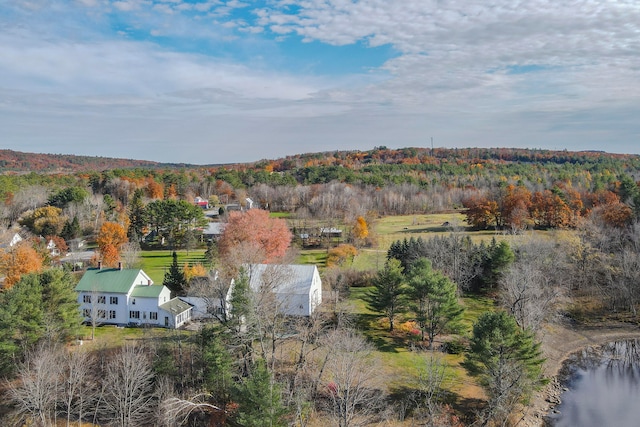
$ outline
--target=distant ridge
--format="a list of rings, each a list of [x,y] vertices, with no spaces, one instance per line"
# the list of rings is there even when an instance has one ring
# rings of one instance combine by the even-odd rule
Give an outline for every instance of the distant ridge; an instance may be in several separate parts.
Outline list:
[[[27,172],[50,173],[66,173],[92,171],[100,171],[114,169],[151,168],[166,168],[189,167],[192,165],[180,164],[160,163],[151,161],[143,160],[124,159],[94,156],[83,156],[63,154],[52,154],[28,153],[4,149],[0,149],[0,173],[12,172],[21,173]]]
[[[340,150],[289,155],[276,159],[265,159],[241,163],[215,164],[162,163],[153,161],[78,155],[28,153],[5,149],[0,149],[0,174],[21,174],[31,172],[50,174],[67,174],[94,171],[99,172],[117,169],[206,169],[210,172],[221,169],[241,171],[256,170],[275,172],[287,172],[309,167],[337,167],[355,170],[372,165],[397,165],[470,163],[474,164],[509,163],[553,163],[558,164],[569,163],[574,164],[599,163],[611,160],[638,160],[640,155],[608,153],[598,150],[589,150],[577,151],[518,148],[444,148],[419,147],[391,148],[380,146],[367,151],[353,150]]]

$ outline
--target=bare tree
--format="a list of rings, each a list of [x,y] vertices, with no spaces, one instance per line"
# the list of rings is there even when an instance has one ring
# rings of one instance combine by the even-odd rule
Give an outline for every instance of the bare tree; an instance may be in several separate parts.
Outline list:
[[[323,370],[321,383],[330,402],[329,411],[337,426],[346,427],[365,425],[371,422],[371,417],[379,408],[383,395],[376,380],[381,380],[380,371],[375,361],[372,357],[372,348],[363,337],[350,330],[336,330],[326,336],[323,342],[328,352],[326,356],[326,363],[321,363]]]
[[[219,424],[209,424],[212,425],[222,425],[226,417],[226,411],[219,407],[206,402],[211,397],[207,394],[200,394],[187,399],[183,399],[176,397],[169,397],[162,400],[159,407],[162,419],[160,420],[166,425],[186,425],[193,413],[203,413],[208,414],[211,418],[216,417]]]
[[[89,322],[92,329],[91,340],[94,340],[96,327],[99,326],[106,317],[106,313],[103,298],[107,298],[105,296],[101,296],[95,288],[89,295],[83,295],[84,302],[89,304],[89,308],[83,309],[83,315]]]
[[[208,272],[207,276],[203,277],[193,278],[189,283],[186,296],[200,298],[205,302],[207,313],[213,316],[219,321],[224,324],[228,322],[229,318],[227,303],[227,296],[230,286],[230,280],[222,277],[216,269]]]
[[[451,419],[447,415],[443,401],[444,387],[449,379],[446,371],[447,366],[443,358],[436,358],[432,355],[425,358],[424,365],[421,366],[416,391],[410,396],[411,402],[414,407],[413,416],[414,420],[423,425],[431,427],[442,427],[451,425]]]
[[[285,265],[274,264],[265,266],[259,277],[258,287],[251,290],[251,295],[253,299],[254,314],[252,318],[262,357],[273,373],[276,360],[277,343],[281,340],[285,330],[285,312],[290,299],[277,294],[279,284],[288,282],[292,273],[289,267]],[[250,283],[255,280],[252,276],[251,266],[249,272]]]
[[[103,418],[120,427],[131,427],[148,424],[150,415],[154,413],[153,402],[153,373],[149,362],[141,347],[126,345],[107,362],[106,373],[103,383],[103,403],[100,412]]]
[[[541,324],[552,312],[560,294],[559,290],[553,285],[536,265],[528,262],[515,262],[503,276],[500,282],[501,290],[500,296],[504,307],[514,316],[519,326],[524,329],[538,330]]]
[[[141,265],[141,249],[139,243],[136,241],[131,241],[122,245],[121,248],[120,257],[124,268],[139,268]]]
[[[20,425],[33,423],[39,427],[47,427],[53,425],[56,411],[57,390],[60,384],[61,371],[60,366],[61,353],[57,347],[41,346],[35,350],[27,352],[24,362],[20,364],[16,370],[20,381],[8,382],[7,385],[9,397],[15,407],[16,425]]]
[[[94,363],[89,353],[85,351],[77,350],[65,352],[61,367],[63,371],[63,380],[61,387],[62,399],[67,417],[66,423],[67,427],[71,426],[71,418],[76,419],[81,422],[85,416],[96,390],[94,378],[91,374],[91,370]]]

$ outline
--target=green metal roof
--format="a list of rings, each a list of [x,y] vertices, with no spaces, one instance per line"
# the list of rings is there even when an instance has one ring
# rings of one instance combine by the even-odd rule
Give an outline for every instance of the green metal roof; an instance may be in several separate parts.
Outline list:
[[[102,292],[127,293],[131,288],[136,278],[141,270],[137,269],[104,269],[93,268],[87,270],[75,288],[76,291],[85,291],[89,292],[93,291]]]
[[[181,313],[188,310],[192,305],[176,297],[158,307],[174,315]]]
[[[159,297],[160,294],[164,287],[163,285],[153,285],[149,286],[145,285],[137,285],[131,293],[131,297]]]

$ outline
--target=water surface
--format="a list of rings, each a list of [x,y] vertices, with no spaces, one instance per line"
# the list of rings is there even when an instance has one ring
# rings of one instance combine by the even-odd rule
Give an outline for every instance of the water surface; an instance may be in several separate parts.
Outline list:
[[[566,362],[561,374],[565,379],[568,390],[561,395],[562,403],[556,408],[560,413],[551,415],[551,425],[555,427],[605,427],[609,426],[624,427],[640,427],[640,343],[638,339],[614,342],[601,347],[590,348],[575,354]]]

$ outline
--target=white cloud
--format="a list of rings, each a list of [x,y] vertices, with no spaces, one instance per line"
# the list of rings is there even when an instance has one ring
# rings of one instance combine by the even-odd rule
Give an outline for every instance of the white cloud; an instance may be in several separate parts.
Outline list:
[[[183,0],[31,0],[0,7],[0,126],[10,143],[29,144],[44,140],[65,147],[93,140],[101,151],[94,154],[198,162],[237,161],[327,149],[422,145],[431,135],[446,145],[504,145],[535,146],[540,141],[555,149],[581,143],[583,148],[637,151],[640,86],[640,5],[634,1],[586,0],[581,2],[486,0],[268,0],[255,10],[257,2],[211,0],[195,2]],[[392,46],[397,54],[378,69],[351,75],[312,76],[280,71],[287,53],[280,51],[293,39],[336,45]],[[217,144],[210,159],[201,154],[211,144]],[[626,148],[597,147],[605,140]],[[175,43],[162,47],[154,37],[171,40]],[[220,47],[228,50],[218,55],[206,52]],[[81,145],[88,155],[97,147]]]

